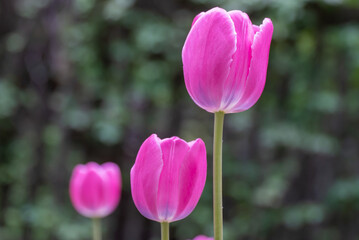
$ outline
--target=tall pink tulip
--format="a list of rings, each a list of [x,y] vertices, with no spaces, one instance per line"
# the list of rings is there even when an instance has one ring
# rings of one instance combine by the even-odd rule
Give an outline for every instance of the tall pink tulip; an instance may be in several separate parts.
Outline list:
[[[182,52],[183,65],[185,82],[187,89],[191,97],[196,104],[207,111],[212,113],[221,111],[225,113],[232,113],[245,111],[255,104],[261,95],[265,85],[269,53],[273,30],[273,26],[271,20],[266,18],[260,26],[253,25],[247,14],[238,10],[227,12],[223,9],[219,8],[214,8],[204,13],[201,13],[195,17],[190,31],[185,42]]]
[[[115,164],[110,162],[99,165],[94,162],[90,162],[85,165],[79,164],[74,168],[70,182],[70,197],[74,207],[81,214],[86,217],[93,218],[101,218],[106,216],[113,212],[119,203],[121,187],[121,175],[119,167]]]
[[[131,170],[131,186],[132,196],[135,204],[140,213],[147,218],[161,223],[162,235],[162,239],[168,239],[168,223],[176,221],[184,218],[192,212],[200,198],[205,184],[207,167],[206,152],[205,144],[200,138],[188,143],[177,137],[167,138],[162,140],[153,134],[143,143],[138,153],[135,164]]]
[[[213,190],[214,240],[223,240],[222,166],[222,145],[224,117],[225,113],[233,113],[245,111],[254,105],[261,95],[265,85],[271,39],[272,39],[273,27],[271,20],[266,18],[260,26],[253,25],[246,13],[236,10],[228,12],[220,8],[214,8],[208,11],[198,14],[194,19],[182,51],[183,68],[186,87],[191,97],[196,104],[207,111],[215,114],[213,153]]]

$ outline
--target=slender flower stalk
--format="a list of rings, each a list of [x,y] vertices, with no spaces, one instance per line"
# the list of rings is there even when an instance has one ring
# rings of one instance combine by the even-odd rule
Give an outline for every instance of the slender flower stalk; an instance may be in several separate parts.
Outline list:
[[[223,240],[223,214],[222,191],[222,152],[223,130],[224,116],[224,112],[215,112],[214,128],[213,151],[213,213],[214,217],[213,221],[214,227],[214,240]]]
[[[169,240],[169,222],[161,222],[161,240]]]
[[[100,240],[102,239],[101,234],[102,236],[101,231],[101,219],[99,218],[93,218],[93,225],[92,223],[93,227],[93,240]]]

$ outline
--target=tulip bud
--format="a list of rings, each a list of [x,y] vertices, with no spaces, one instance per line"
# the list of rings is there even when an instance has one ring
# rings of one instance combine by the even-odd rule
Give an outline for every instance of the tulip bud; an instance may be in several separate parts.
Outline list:
[[[202,193],[205,184],[207,167],[206,154],[206,150],[204,142],[200,139],[188,143],[178,137],[174,137],[161,140],[157,135],[153,134],[143,143],[138,153],[135,164],[131,170],[131,185],[132,195],[135,205],[142,215],[152,220],[160,222],[173,222],[184,218],[192,212],[196,205]]]
[[[119,203],[121,188],[121,175],[119,167],[115,164],[110,162],[99,165],[94,162],[90,162],[85,165],[79,164],[73,170],[70,182],[70,198],[75,209],[83,216],[91,218],[101,218],[106,216],[113,212]]]
[[[221,111],[225,113],[232,113],[245,111],[254,105],[261,95],[265,85],[270,46],[273,30],[273,26],[271,20],[266,18],[260,26],[253,25],[247,14],[238,10],[227,12],[223,9],[219,8],[214,8],[204,13],[201,13],[195,17],[190,31],[185,42],[182,52],[182,56],[184,75],[186,87],[191,97],[196,104],[207,111],[212,113]]]

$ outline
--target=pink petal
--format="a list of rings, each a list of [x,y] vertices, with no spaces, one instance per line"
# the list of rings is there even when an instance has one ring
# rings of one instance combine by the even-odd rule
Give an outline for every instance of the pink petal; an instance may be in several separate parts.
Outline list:
[[[243,93],[249,71],[249,66],[251,59],[251,46],[253,41],[254,33],[251,21],[246,13],[242,12],[238,10],[228,12],[235,25],[235,30],[237,34],[237,48],[236,52],[233,57],[233,61],[231,64],[230,73],[227,79],[224,84],[224,92],[223,96],[221,109],[225,112],[230,109],[238,102],[241,97]]]
[[[257,101],[261,95],[265,85],[267,70],[269,54],[270,45],[272,37],[273,29],[272,23],[270,19],[266,18],[260,26],[258,32],[258,27],[254,26],[253,28],[256,32],[253,43],[252,48],[252,58],[250,66],[249,73],[245,89],[242,97],[238,103],[229,111],[227,111],[232,113],[244,111],[248,109],[254,105]]]
[[[179,181],[180,185],[177,187],[179,190],[179,203],[175,217],[172,221],[176,221],[187,217],[191,213],[197,204],[199,200],[203,190],[205,183],[206,179],[207,167],[206,148],[204,142],[200,139],[198,139],[189,143],[190,148],[186,156],[181,165],[180,172]]]
[[[180,172],[181,166],[188,151],[189,151],[189,147],[187,143],[181,139],[177,137],[162,140],[161,145],[163,161],[163,166],[161,175],[159,183],[157,201],[158,199],[158,206],[157,204],[158,211],[161,221],[167,221],[171,222],[173,217],[177,210],[177,207],[180,201],[179,196],[181,190],[179,186],[180,186]]]
[[[213,238],[208,237],[204,235],[200,235],[196,237],[192,240],[213,240]]]
[[[81,188],[79,189],[81,202],[82,204],[91,214],[92,215],[88,217],[93,217],[99,214],[101,208],[105,205],[106,205],[106,198],[105,185],[102,177],[98,173],[95,169],[91,168],[92,169],[89,169],[84,177]]]
[[[162,158],[162,152],[160,146],[160,140],[157,135],[153,134],[143,143],[138,153],[135,164],[131,170],[131,182],[132,196],[135,204],[138,210],[146,217],[155,221],[159,221],[157,209],[157,195],[159,180],[163,165]]]
[[[80,214],[85,215],[88,213],[87,209],[83,206],[82,201],[81,195],[80,194],[80,190],[82,186],[83,181],[86,175],[86,166],[81,164],[75,167],[72,174],[70,182],[70,198],[74,207]]]
[[[118,204],[120,199],[121,189],[122,188],[121,175],[119,167],[115,164],[111,162],[109,162],[101,165],[106,174],[106,178],[107,182],[106,185],[107,198],[106,215],[110,213],[116,208]]]
[[[260,29],[260,27],[256,25],[253,25],[253,30],[255,35]]]
[[[197,21],[197,20],[206,13],[202,12],[197,15],[196,16],[193,20],[192,24],[192,28],[193,26]]]
[[[229,15],[225,10],[218,8],[214,8],[205,13],[195,22],[188,35],[182,51],[183,68],[186,87],[190,95],[196,104],[210,112],[216,112],[220,108],[223,92],[223,83],[228,77],[233,56],[236,50],[236,34],[234,24]]]

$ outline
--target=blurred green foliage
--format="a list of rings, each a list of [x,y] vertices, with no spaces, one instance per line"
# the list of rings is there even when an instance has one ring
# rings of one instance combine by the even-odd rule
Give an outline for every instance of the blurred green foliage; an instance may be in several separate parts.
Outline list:
[[[185,89],[182,72],[181,50],[193,18],[198,13],[215,6],[246,11],[256,25],[265,17],[272,18],[274,29],[266,87],[260,100],[253,108],[245,112],[226,116],[224,136],[224,195],[225,239],[358,240],[359,206],[359,4],[356,0],[107,0],[18,0],[0,1],[0,240],[91,239],[91,221],[77,214],[68,199],[68,180],[75,164],[91,161],[114,161],[121,166],[124,182],[122,200],[116,212],[104,220],[104,239],[159,239],[159,225],[143,218],[134,207],[130,193],[129,172],[142,141],[155,131],[161,138],[177,135],[189,141],[200,136],[207,144],[209,167],[207,183],[202,197],[195,211],[186,219],[172,224],[172,239],[184,240],[200,234],[212,235],[211,149],[213,116],[199,108],[192,102]]]

